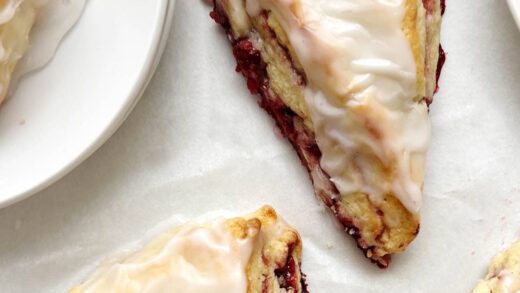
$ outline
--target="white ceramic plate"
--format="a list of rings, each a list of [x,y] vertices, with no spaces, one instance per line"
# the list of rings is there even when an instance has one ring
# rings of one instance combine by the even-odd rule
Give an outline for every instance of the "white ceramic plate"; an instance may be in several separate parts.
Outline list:
[[[519,27],[520,27],[520,0],[508,0],[508,3],[511,11]]]
[[[29,196],[56,181],[84,160],[106,141],[124,120],[138,100],[147,84],[158,62],[163,49],[175,0],[144,1],[140,0],[89,0],[80,20],[62,43],[51,63],[41,70],[22,80],[14,96],[0,108],[0,208]]]

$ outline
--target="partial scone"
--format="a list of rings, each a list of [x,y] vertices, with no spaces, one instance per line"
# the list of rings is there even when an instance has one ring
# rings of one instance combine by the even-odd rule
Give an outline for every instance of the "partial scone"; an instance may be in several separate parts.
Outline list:
[[[238,71],[246,77],[249,90],[261,96],[260,104],[275,120],[282,132],[294,146],[303,164],[308,170],[318,197],[326,204],[368,257],[382,268],[388,266],[391,254],[403,251],[419,232],[419,214],[425,167],[425,159],[430,137],[428,107],[437,88],[437,79],[445,57],[438,43],[443,5],[439,0],[215,0],[211,17],[225,29],[232,44]]]
[[[42,6],[46,4],[47,0],[0,0],[0,104],[4,100],[7,94],[9,85],[11,81],[11,76],[18,62],[23,56],[27,50],[29,43],[29,34],[34,23],[37,13]]]
[[[473,291],[473,293],[516,293],[520,292],[520,239],[513,246],[494,257],[489,268],[486,278],[479,283]]]
[[[86,292],[95,293],[128,293],[137,292],[144,293],[167,292],[177,293],[194,292],[251,293],[294,293],[307,292],[305,280],[300,270],[302,243],[298,233],[279,218],[273,208],[266,206],[254,213],[240,218],[216,220],[208,223],[198,224],[188,224],[163,233],[149,242],[140,250],[116,262],[103,265],[86,282],[68,291],[72,293]]]

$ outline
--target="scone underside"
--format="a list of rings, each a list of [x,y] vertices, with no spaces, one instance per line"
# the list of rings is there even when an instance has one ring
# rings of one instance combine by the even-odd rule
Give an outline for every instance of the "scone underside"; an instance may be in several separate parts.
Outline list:
[[[359,248],[363,251],[365,256],[380,267],[384,268],[388,266],[391,254],[403,250],[415,237],[419,229],[419,223],[392,195],[388,195],[387,209],[373,205],[366,195],[360,195],[359,203],[354,200],[348,201],[341,197],[338,191],[324,170],[320,166],[321,153],[317,145],[313,131],[302,117],[297,113],[298,109],[292,109],[273,89],[268,71],[268,65],[264,59],[261,51],[254,45],[256,40],[252,40],[251,36],[257,37],[262,35],[262,42],[274,43],[278,52],[283,52],[284,65],[291,68],[295,80],[291,86],[302,87],[306,86],[306,78],[304,73],[298,69],[290,50],[277,38],[277,34],[269,27],[268,22],[269,13],[265,10],[255,21],[260,24],[260,32],[253,30],[248,37],[235,37],[224,7],[219,6],[219,1],[216,1],[214,10],[210,16],[225,29],[233,47],[233,53],[237,61],[237,66],[236,70],[246,77],[248,86],[251,92],[260,96],[259,104],[274,118],[283,135],[288,138],[296,151],[303,165],[307,168],[317,196],[324,202],[343,226],[346,232],[354,238]],[[387,223],[395,219],[395,215],[385,215],[389,206],[406,216],[400,216],[400,221],[404,222],[405,229],[388,227]],[[370,215],[350,213],[352,209],[359,211],[366,207],[368,202]],[[375,230],[372,226],[368,228],[366,223],[375,220],[365,219],[373,216],[379,224]],[[275,42],[266,39],[273,38]],[[442,66],[440,61],[437,66]]]

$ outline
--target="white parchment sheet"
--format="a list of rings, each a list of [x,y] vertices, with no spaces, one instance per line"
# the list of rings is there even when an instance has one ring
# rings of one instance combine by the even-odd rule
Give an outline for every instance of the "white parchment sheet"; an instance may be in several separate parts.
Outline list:
[[[350,238],[343,234],[328,213],[321,208],[314,196],[306,173],[289,144],[275,135],[273,122],[258,106],[247,90],[243,78],[234,72],[235,63],[223,31],[208,17],[209,7],[199,0],[178,0],[170,39],[161,64],[142,100],[120,130],[94,155],[65,178],[37,195],[0,211],[0,292],[62,292],[81,280],[93,265],[122,246],[142,238],[144,234],[160,222],[173,216],[196,217],[212,211],[224,211],[236,215],[252,211],[264,204],[272,204],[283,217],[300,231],[304,241],[303,265],[312,292],[421,292],[466,293],[484,275],[490,258],[520,234],[520,32],[515,25],[504,0],[449,0],[443,27],[442,40],[448,55],[441,82],[441,89],[431,109],[433,136],[429,157],[421,231],[417,239],[404,254],[395,257],[389,269],[383,271],[366,261]]]

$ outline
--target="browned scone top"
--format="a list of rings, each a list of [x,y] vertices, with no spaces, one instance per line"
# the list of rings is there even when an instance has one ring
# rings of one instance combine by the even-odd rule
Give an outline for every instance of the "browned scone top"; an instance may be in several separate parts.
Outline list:
[[[274,118],[283,135],[287,137],[297,152],[303,165],[307,168],[317,196],[325,203],[344,227],[346,232],[354,238],[366,257],[383,268],[388,266],[392,254],[402,252],[414,239],[419,231],[420,219],[418,213],[408,210],[393,192],[385,193],[380,200],[375,201],[369,194],[362,192],[352,192],[348,194],[341,194],[329,175],[324,170],[321,164],[322,152],[317,142],[315,129],[309,109],[304,97],[309,77],[289,39],[288,35],[276,14],[265,8],[255,16],[244,13],[247,5],[246,0],[216,0],[211,17],[225,29],[233,47],[233,53],[237,61],[237,71],[246,77],[248,87],[252,93],[260,96],[259,104]],[[402,29],[409,42],[416,66],[416,102],[430,104],[437,87],[437,80],[444,56],[439,44],[441,14],[444,4],[437,0],[404,0],[406,9],[402,22]],[[378,172],[379,178],[384,181],[386,176],[393,176],[393,171],[376,159],[370,160],[374,170]],[[294,0],[294,8],[300,1]],[[269,1],[275,5],[278,1]]]

